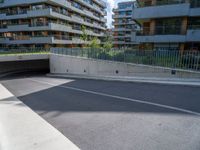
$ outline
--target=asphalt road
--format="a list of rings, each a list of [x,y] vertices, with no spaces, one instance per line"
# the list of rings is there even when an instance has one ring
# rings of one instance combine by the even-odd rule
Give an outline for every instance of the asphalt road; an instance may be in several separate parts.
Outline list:
[[[1,83],[22,101],[66,136],[82,150],[200,150],[200,87],[182,86],[138,83],[111,82],[90,80],[60,79],[56,78],[50,78],[43,76],[32,76],[28,77],[22,76],[18,76],[2,80]]]

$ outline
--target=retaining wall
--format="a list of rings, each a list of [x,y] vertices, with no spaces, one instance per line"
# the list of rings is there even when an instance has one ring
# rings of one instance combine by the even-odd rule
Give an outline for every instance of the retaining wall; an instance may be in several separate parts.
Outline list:
[[[63,55],[54,54],[50,55],[50,72],[53,73],[70,74],[96,76],[118,76],[147,77],[163,77],[167,78],[172,77],[177,78],[175,77],[182,78],[200,78],[200,72],[189,71],[183,70],[173,70],[170,68],[157,67],[145,65],[132,64],[120,62],[107,61],[101,60],[83,58],[79,57],[69,56]]]

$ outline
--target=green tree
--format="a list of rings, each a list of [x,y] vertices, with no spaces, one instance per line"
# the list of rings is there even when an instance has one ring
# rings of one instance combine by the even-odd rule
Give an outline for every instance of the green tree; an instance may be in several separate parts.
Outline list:
[[[81,39],[85,42],[83,43],[87,43],[89,39],[89,35],[87,34],[86,27],[84,26],[81,27],[82,32]],[[85,47],[87,47],[87,44],[85,44]]]
[[[112,37],[108,35],[107,37],[106,35],[103,46],[104,51],[109,52],[113,47],[113,42],[111,41],[113,41]]]
[[[95,49],[99,49],[100,47],[100,40],[98,38],[94,37],[91,41],[89,45],[90,48]]]

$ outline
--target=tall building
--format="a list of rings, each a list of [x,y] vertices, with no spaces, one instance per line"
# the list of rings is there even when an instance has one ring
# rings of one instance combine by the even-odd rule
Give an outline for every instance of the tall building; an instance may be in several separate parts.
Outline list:
[[[102,38],[106,29],[106,18],[104,17],[106,14],[105,7],[106,9],[106,4],[101,0],[1,0],[0,5],[0,47],[30,47],[32,48],[37,47],[41,48],[58,47],[76,47],[84,45],[87,41],[81,39],[82,30],[82,26],[85,26],[86,32],[89,36],[94,37]]]
[[[113,32],[114,42],[114,46],[117,47],[131,47],[135,46],[136,42],[134,40],[135,33],[138,27],[134,20],[132,18],[132,14],[135,7],[135,2],[131,1],[129,2],[124,2],[118,3],[118,7],[115,9],[113,9],[114,14],[112,17],[114,20],[113,24],[114,26]]]
[[[138,8],[133,9],[133,18],[140,22],[142,26],[142,31],[137,33],[136,37],[136,41],[140,42],[140,48],[143,49],[167,50],[200,50],[200,0],[143,0],[138,0]]]

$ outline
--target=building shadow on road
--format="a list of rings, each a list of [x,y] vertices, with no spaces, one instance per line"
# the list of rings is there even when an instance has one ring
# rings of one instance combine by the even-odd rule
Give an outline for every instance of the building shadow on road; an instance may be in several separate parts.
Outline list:
[[[74,81],[42,90],[22,96],[17,97],[36,112],[40,111],[44,113],[53,111],[62,112],[133,112],[137,113],[141,112],[146,113],[159,113],[182,114],[189,114],[184,112],[152,105],[138,102],[129,101],[118,98],[114,98],[86,92],[65,88],[62,87],[70,87],[87,90],[88,91],[93,91],[101,93],[105,93],[111,95],[130,98],[134,100],[147,101],[152,103],[175,107],[192,111],[196,112],[200,112],[200,102],[198,99],[200,96],[200,89],[196,87],[179,86],[150,84],[134,83],[108,82],[104,81],[84,80],[74,80]]]

